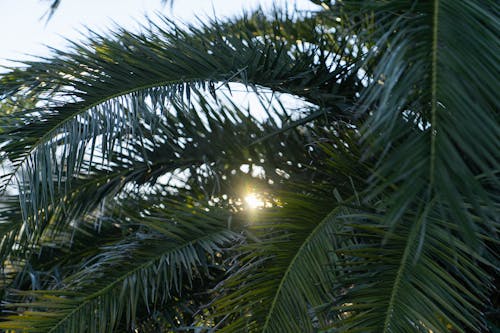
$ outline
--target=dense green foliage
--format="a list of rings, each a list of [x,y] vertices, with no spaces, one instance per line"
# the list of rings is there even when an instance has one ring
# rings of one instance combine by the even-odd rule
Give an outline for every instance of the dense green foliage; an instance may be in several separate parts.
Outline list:
[[[323,332],[498,332],[497,306],[500,146],[498,107],[499,5],[494,1],[437,0],[431,1],[317,1],[318,11],[303,13],[257,12],[238,18],[214,21],[198,26],[180,26],[166,19],[143,28],[140,35],[119,29],[104,36],[90,32],[84,43],[75,43],[69,51],[53,50],[53,56],[16,67],[0,77],[2,190],[0,213],[0,257],[2,261],[2,309],[0,327],[8,332]]]

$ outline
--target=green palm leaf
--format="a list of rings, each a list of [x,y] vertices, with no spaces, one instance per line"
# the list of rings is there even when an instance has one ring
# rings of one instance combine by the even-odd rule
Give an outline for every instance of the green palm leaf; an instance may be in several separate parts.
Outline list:
[[[120,29],[106,36],[92,33],[85,43],[75,44],[70,52],[54,51],[53,56],[11,71],[0,78],[0,96],[21,104],[4,112],[1,161],[8,171],[1,179],[2,189],[19,191],[20,205],[6,195],[0,215],[1,262],[10,268],[5,285],[26,291],[5,295],[6,307],[21,314],[1,323],[5,328],[38,331],[104,331],[142,328],[142,319],[155,320],[162,310],[166,318],[179,316],[176,329],[207,329],[231,332],[479,332],[495,326],[496,299],[491,297],[498,274],[499,131],[497,106],[498,6],[494,1],[346,1],[317,1],[325,10],[296,17],[279,14],[267,17],[260,12],[238,19],[181,28],[167,20],[135,35]],[[236,83],[255,93],[267,115],[261,122],[234,101]],[[262,209],[252,210],[241,204],[244,188],[255,188],[267,202]],[[91,232],[99,246],[93,250],[81,243],[92,220],[104,230]],[[301,101],[299,108],[273,101],[283,92]],[[231,258],[211,255],[236,242]]]
[[[415,332],[442,331],[468,332],[471,330],[479,332],[486,329],[484,319],[481,315],[481,306],[491,287],[492,281],[486,272],[495,266],[495,261],[486,248],[481,255],[473,253],[461,237],[458,228],[446,220],[442,220],[439,210],[431,207],[417,215],[421,218],[414,223],[414,216],[405,216],[394,230],[390,231],[385,225],[384,216],[367,214],[362,216],[365,221],[372,220],[371,225],[364,222],[352,223],[348,226],[366,240],[354,245],[343,246],[337,250],[345,259],[339,261],[337,267],[341,278],[337,292],[342,296],[336,303],[338,309],[344,313],[343,319],[332,325],[341,331],[388,332],[406,332],[410,326]],[[489,242],[488,235],[476,235]],[[385,246],[378,245],[385,240]]]
[[[5,316],[6,321],[0,323],[0,327],[7,329],[20,329],[30,332],[96,332],[111,331],[122,319],[129,326],[134,327],[139,306],[156,307],[168,301],[175,295],[181,295],[183,289],[196,278],[208,276],[208,256],[214,256],[216,252],[220,252],[223,245],[236,240],[239,236],[226,228],[227,220],[213,213],[209,214],[200,211],[196,213],[191,209],[189,213],[182,206],[178,209],[171,205],[168,213],[158,207],[148,210],[148,216],[124,207],[120,210],[122,218],[128,217],[129,223],[136,223],[140,220],[143,225],[157,226],[153,230],[160,230],[165,233],[138,231],[126,238],[111,245],[103,246],[98,254],[84,261],[78,271],[62,281],[64,288],[23,292],[15,292],[13,296],[24,297],[30,302],[20,302],[3,305],[8,309],[20,309],[20,315]]]
[[[291,93],[321,104],[332,98],[328,112],[333,116],[345,108],[345,101],[354,96],[353,83],[355,72],[348,66],[339,66],[320,72],[310,66],[327,66],[321,62],[316,65],[314,59],[324,46],[322,42],[299,48],[296,43],[275,36],[281,31],[273,29],[276,25],[293,26],[291,19],[276,17],[276,21],[268,20],[260,14],[237,21],[198,28],[191,27],[186,32],[166,21],[167,29],[157,26],[140,35],[136,35],[120,30],[107,37],[94,34],[85,45],[75,45],[71,52],[54,51],[55,57],[45,61],[28,63],[28,68],[14,70],[2,77],[1,96],[36,96],[47,100],[44,106],[16,113],[14,117],[17,121],[3,134],[5,159],[11,162],[11,171],[2,176],[4,188],[15,181],[19,182],[24,219],[29,222],[31,231],[43,230],[51,206],[56,206],[55,193],[60,191],[62,198],[69,192],[74,178],[89,172],[99,164],[109,165],[115,154],[127,149],[131,141],[142,145],[136,157],[144,160],[146,167],[151,167],[146,147],[158,132],[172,140],[180,135],[161,125],[161,120],[178,120],[191,102],[194,95],[203,96],[203,90],[215,96],[212,104],[222,97],[215,85],[240,82],[253,87],[264,86],[277,91]],[[301,36],[314,27],[315,19],[303,21],[303,26],[292,30]]]
[[[493,2],[483,1],[473,5],[468,2],[454,1],[435,1],[428,3],[417,1],[411,6],[404,2],[395,1],[390,3],[371,1],[362,5],[346,2],[345,8],[359,10],[363,13],[371,13],[376,16],[377,25],[370,24],[364,31],[371,29],[370,38],[376,38],[376,65],[368,88],[362,96],[363,110],[370,110],[373,114],[364,126],[365,140],[369,149],[381,156],[377,176],[374,180],[374,195],[396,183],[402,188],[388,204],[399,201],[402,205],[409,204],[426,191],[429,202],[437,198],[453,208],[451,212],[466,235],[475,228],[463,203],[464,199],[473,204],[477,214],[491,219],[491,204],[497,196],[489,190],[490,184],[498,185],[499,155],[498,115],[495,111],[495,80],[490,70],[495,67],[499,56],[494,47],[488,48],[484,45],[497,45],[494,31],[498,31],[498,21],[489,10]],[[409,190],[402,180],[410,177],[416,179],[426,179],[428,183],[420,182],[421,189]],[[395,212],[390,216],[397,220],[399,214]],[[472,85],[474,89],[468,89],[464,82]]]
[[[214,303],[218,313],[234,317],[220,330],[224,332],[275,332],[280,331],[299,332],[313,332],[326,325],[336,317],[324,306],[333,301],[332,287],[335,276],[332,263],[336,261],[335,248],[335,234],[340,230],[345,209],[331,201],[327,203],[317,197],[313,198],[290,194],[285,194],[279,199],[286,203],[284,207],[257,213],[257,217],[251,219],[249,230],[252,239],[257,240],[243,246],[244,255],[241,259],[241,267],[222,283],[221,291],[226,294]]]
[[[371,39],[376,47],[366,63],[374,68],[368,86],[361,98],[361,111],[369,115],[363,128],[365,147],[379,160],[366,200],[377,199],[376,208],[385,212],[383,216],[377,216],[374,226],[361,226],[375,237],[382,235],[380,242],[347,249],[353,256],[344,272],[350,277],[343,286],[351,296],[337,306],[353,312],[339,325],[345,331],[382,332],[407,332],[410,326],[414,331],[442,331],[471,329],[480,332],[485,326],[480,313],[492,283],[488,273],[497,261],[488,254],[490,243],[489,233],[498,234],[496,203],[499,195],[492,187],[498,186],[499,148],[498,116],[495,110],[495,80],[490,74],[498,60],[498,50],[485,45],[497,45],[498,20],[491,10],[495,5],[488,1],[475,2],[438,0],[430,2],[368,1],[363,3],[346,1],[343,5],[346,22],[356,23],[360,38]]]

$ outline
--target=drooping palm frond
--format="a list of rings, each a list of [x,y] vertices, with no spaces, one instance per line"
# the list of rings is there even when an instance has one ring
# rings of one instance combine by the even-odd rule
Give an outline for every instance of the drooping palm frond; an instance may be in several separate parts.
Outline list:
[[[13,294],[25,298],[28,302],[19,302],[3,305],[8,309],[20,309],[20,315],[7,316],[0,326],[5,329],[20,329],[31,332],[97,332],[110,331],[121,321],[133,327],[139,307],[151,307],[151,310],[167,302],[175,295],[182,295],[183,288],[188,288],[195,278],[207,278],[210,258],[222,250],[222,246],[239,238],[238,234],[227,229],[227,217],[192,208],[185,208],[184,204],[176,206],[170,203],[168,210],[157,205],[145,209],[143,205],[137,205],[144,210],[138,212],[136,207],[121,207],[119,216],[115,215],[114,219],[125,219],[131,225],[142,225],[143,227],[120,241],[100,248],[99,253],[82,262],[76,273],[63,279],[61,285],[54,289],[17,292]]]
[[[342,277],[338,282],[336,308],[340,310],[342,319],[331,326],[340,331],[389,332],[405,332],[409,330],[417,332],[482,332],[488,330],[483,313],[493,281],[487,272],[494,270],[497,262],[494,258],[493,248],[486,249],[481,253],[474,253],[461,237],[459,228],[448,220],[443,220],[441,213],[435,206],[425,207],[423,212],[416,210],[419,220],[415,222],[415,216],[405,216],[392,231],[387,225],[384,215],[365,214],[362,222],[356,222],[356,217],[347,226],[361,237],[357,244],[340,247],[337,252],[342,259],[336,262],[338,275]],[[478,234],[477,237],[493,246],[492,240],[488,234]]]
[[[277,167],[289,170],[301,162],[306,163],[303,146],[307,141],[308,130],[302,129],[300,133],[293,130],[283,131],[278,124],[291,120],[289,115],[271,110],[266,111],[282,118],[276,123],[271,117],[268,122],[259,123],[251,116],[234,108],[234,111],[224,107],[215,108],[212,104],[207,102],[201,93],[191,92],[191,108],[181,105],[173,105],[169,113],[155,114],[155,107],[144,103],[140,107],[151,114],[150,118],[132,119],[120,118],[120,114],[115,118],[126,119],[122,122],[135,126],[133,132],[120,138],[120,143],[107,146],[103,139],[88,144],[97,147],[93,152],[84,151],[79,157],[79,168],[84,171],[75,174],[70,182],[66,171],[67,165],[76,163],[67,160],[62,150],[69,146],[65,138],[58,137],[54,143],[57,148],[52,157],[58,157],[53,166],[53,193],[39,193],[44,191],[43,186],[37,188],[39,179],[35,179],[34,188],[25,185],[34,202],[39,195],[48,207],[44,212],[47,223],[45,228],[40,228],[40,237],[52,238],[65,226],[76,223],[81,216],[93,211],[101,202],[118,193],[128,185],[139,185],[149,182],[154,183],[159,176],[169,172],[174,173],[183,168],[194,171],[202,165],[207,165],[218,173],[219,177],[227,177],[220,192],[226,194],[231,186],[232,172],[244,162],[255,161],[251,164],[261,167],[268,174],[267,179],[280,179],[272,175]],[[208,184],[193,183],[190,178],[195,178],[195,174],[182,181],[196,190],[207,188]],[[267,133],[279,141],[262,140],[258,143],[252,142],[254,138],[261,137]],[[103,116],[93,120],[97,127],[105,127],[108,119]],[[59,324],[47,322],[41,326],[51,329]],[[108,161],[103,162],[102,149],[109,154]],[[171,232],[168,227],[154,226],[164,232]],[[34,322],[43,319],[43,315],[33,315]],[[14,319],[5,325],[17,326]],[[31,238],[28,243],[38,243],[37,238]],[[211,181],[207,176],[203,176],[201,182]],[[102,161],[96,162],[92,161],[92,155]],[[218,102],[224,96],[218,91]],[[93,295],[100,299],[100,294],[97,290]],[[75,304],[81,303],[81,299],[74,299]],[[33,184],[33,180],[28,180],[26,184]],[[329,114],[318,114],[326,118]],[[89,308],[95,304],[89,301]],[[148,225],[147,221],[141,221],[142,224]],[[54,291],[52,295],[58,295],[58,291]],[[294,165],[287,166],[292,160]],[[111,121],[116,124],[122,121]],[[105,146],[98,150],[99,145]],[[35,210],[33,214],[40,213]]]
[[[363,4],[348,1],[341,5],[346,14],[357,17],[367,14],[374,18],[359,35],[367,36],[376,42],[372,57],[376,59],[369,87],[364,92],[360,101],[363,111],[372,113],[364,127],[366,145],[381,158],[374,180],[374,196],[393,184],[400,186],[400,190],[395,192],[394,202],[400,200],[402,208],[426,192],[429,202],[436,198],[448,207],[464,233],[464,237],[475,228],[464,202],[472,204],[476,214],[491,220],[493,211],[491,204],[499,198],[491,189],[493,185],[498,187],[499,149],[498,114],[495,110],[497,83],[492,70],[498,61],[498,39],[495,33],[499,28],[494,1],[481,1],[476,4],[458,1],[438,1],[426,2],[416,1],[411,5],[405,2],[369,1]],[[419,179],[420,189],[404,180],[409,178]],[[396,221],[399,215],[395,212],[391,215]],[[361,12],[356,16],[354,10]]]
[[[151,123],[143,122],[139,128],[143,134],[142,140],[136,143],[133,136],[122,145],[114,148],[110,163],[87,166],[88,160],[82,160],[83,167],[87,172],[80,174],[72,180],[71,185],[64,182],[59,183],[60,190],[55,190],[52,199],[52,203],[45,212],[46,222],[43,227],[38,224],[38,230],[23,230],[31,236],[18,239],[18,245],[24,246],[28,243],[36,243],[37,237],[49,236],[47,229],[52,233],[78,221],[83,216],[90,213],[107,200],[123,191],[129,191],[132,185],[136,190],[145,184],[155,184],[158,178],[169,174],[174,178],[182,173],[182,179],[176,183],[203,193],[208,197],[220,193],[240,195],[244,186],[239,185],[242,179],[239,168],[243,164],[249,163],[256,168],[260,168],[262,175],[267,174],[264,184],[273,180],[279,187],[279,177],[274,172],[277,167],[293,170],[294,166],[288,166],[286,162],[293,160],[295,164],[307,164],[309,159],[302,148],[304,143],[308,141],[309,131],[289,131],[285,134],[275,133],[280,131],[280,127],[275,123],[265,123],[257,121],[253,116],[227,106],[216,107],[201,98],[198,110],[194,107],[166,115],[156,123],[156,130],[154,134],[148,132]],[[19,215],[18,218],[8,221],[16,230],[11,230],[12,240],[24,228],[28,228]],[[252,144],[252,137],[260,137],[270,132],[278,141],[263,141],[257,144]],[[267,111],[285,122],[288,115],[277,109]],[[200,172],[211,172],[211,177],[201,176]],[[32,196],[40,195],[35,190],[30,189]],[[252,183],[256,186],[260,179],[253,179]],[[238,179],[237,184],[231,179]],[[173,184],[167,184],[170,189]]]
[[[497,275],[498,260],[491,247],[498,245],[498,182],[500,141],[495,96],[498,84],[492,71],[498,61],[498,28],[497,5],[490,1],[469,2],[444,0],[427,2],[346,1],[331,7],[338,14],[346,14],[339,19],[355,25],[356,38],[371,38],[374,48],[366,63],[373,67],[367,88],[360,97],[360,108],[367,120],[362,129],[367,155],[378,159],[365,200],[384,213],[373,218],[373,224],[367,225],[365,220],[359,229],[378,239],[355,248],[347,248],[345,253],[352,255],[343,270],[348,277],[340,289],[348,296],[336,305],[346,311],[346,317],[337,327],[347,331],[386,332],[470,330],[479,331],[486,329],[482,313],[493,285],[491,274]]]
[[[269,20],[260,13],[239,21],[182,30],[169,22],[165,22],[166,28],[155,26],[139,36],[120,30],[108,37],[93,35],[86,44],[75,45],[70,52],[56,51],[53,58],[38,62],[27,63],[27,67],[2,76],[1,96],[35,96],[46,101],[44,105],[12,115],[17,121],[1,136],[4,143],[4,160],[11,162],[10,171],[3,176],[3,188],[18,181],[24,215],[31,231],[43,229],[51,206],[56,206],[55,193],[60,192],[62,198],[70,189],[73,181],[96,165],[110,163],[117,150],[125,150],[131,139],[147,147],[146,136],[152,137],[162,131],[160,119],[173,120],[168,115],[176,109],[177,118],[181,117],[192,96],[207,91],[217,100],[220,85],[230,82],[241,82],[256,88],[262,86],[281,92],[292,93],[322,106],[328,101],[328,107],[324,113],[340,116],[347,100],[354,98],[356,87],[356,73],[349,62],[339,67],[332,59],[317,58],[325,53],[325,41],[307,45],[299,40],[291,41],[280,37],[277,27],[293,25],[291,19]],[[315,19],[307,19],[299,30],[315,29]],[[150,169],[150,162],[143,148],[139,155]],[[179,133],[164,131],[162,135],[174,139]],[[324,112],[317,112],[315,116],[320,117]],[[143,128],[142,123],[147,123],[149,128]]]
[[[325,152],[322,165],[317,167],[324,175],[314,180],[314,185],[308,184],[304,186],[293,185],[288,189],[295,192],[279,192],[273,193],[277,198],[276,207],[254,212],[243,212],[242,217],[248,224],[248,241],[240,249],[243,253],[238,262],[240,267],[234,269],[226,280],[221,283],[219,290],[223,296],[215,300],[216,313],[228,316],[227,323],[221,323],[220,332],[316,332],[322,328],[328,327],[337,320],[337,312],[332,310],[332,305],[339,296],[334,291],[335,282],[338,278],[334,265],[338,261],[337,252],[342,242],[351,243],[355,241],[352,234],[345,238],[339,235],[344,231],[345,217],[356,204],[357,189],[365,180],[365,176],[369,171],[368,164],[361,163],[355,147],[357,139],[356,130],[338,127],[338,137],[326,134],[320,146],[337,148]],[[352,179],[350,176],[354,170],[360,171]],[[352,196],[347,201],[344,195]]]
[[[220,282],[211,295],[218,297],[194,315],[189,308],[177,323],[231,332],[332,331],[377,332],[482,331],[492,326],[485,319],[497,301],[488,299],[498,275],[498,209],[499,141],[495,70],[498,59],[498,4],[485,0],[475,2],[438,0],[428,1],[319,1],[326,11],[297,19],[282,15],[267,18],[260,13],[237,20],[180,29],[168,21],[135,35],[119,29],[109,37],[92,34],[87,43],[76,45],[68,52],[55,51],[55,56],[1,76],[0,96],[37,98],[37,104],[4,118],[2,161],[10,168],[2,187],[18,186],[21,202],[12,213],[24,215],[18,223],[5,213],[4,260],[24,251],[20,241],[38,250],[75,228],[95,212],[124,233],[110,242],[93,251],[75,256],[55,285],[45,278],[35,293],[10,294],[11,308],[25,314],[3,324],[6,329],[21,326],[40,332],[80,326],[82,330],[127,330],[138,320],[166,311],[165,317],[183,315],[180,305],[202,289]],[[231,100],[236,82],[254,91],[267,111],[267,118],[260,122]],[[241,232],[247,242],[236,250],[230,265],[219,266],[207,252],[218,251],[219,243],[236,239],[234,223],[248,222]],[[241,205],[241,188],[256,186],[271,200],[256,215]],[[303,113],[269,102],[282,92],[300,98]],[[212,271],[227,268],[226,281],[217,278],[190,288],[189,282]],[[49,274],[57,264],[24,257],[18,268],[29,262]],[[166,286],[151,278],[161,265]],[[211,237],[209,243],[194,243],[197,235]],[[226,209],[225,218],[213,214],[215,206]],[[85,315],[94,315],[96,327],[87,326]],[[105,201],[113,202],[104,211],[95,209]],[[206,293],[190,305],[207,301]],[[160,258],[176,259],[166,265]],[[127,303],[124,292],[133,294]],[[294,180],[306,186],[289,185]],[[163,202],[154,201],[160,192]],[[274,94],[265,101],[267,90]]]
[[[274,332],[278,330],[290,331],[313,332],[320,324],[324,325],[326,316],[315,308],[329,302],[333,296],[329,292],[333,278],[329,275],[334,271],[330,267],[329,257],[334,254],[333,239],[335,231],[335,219],[340,209],[334,209],[329,213],[315,211],[316,206],[307,207],[297,204],[307,202],[303,197],[294,202],[290,195],[286,203],[295,209],[277,208],[282,214],[274,213],[273,217],[257,213],[255,224],[249,227],[252,234],[257,240],[243,247],[248,253],[241,258],[241,266],[237,272],[231,274],[228,280],[224,281],[221,290],[226,294],[215,303],[218,314],[230,316],[226,325],[218,330],[222,332]]]

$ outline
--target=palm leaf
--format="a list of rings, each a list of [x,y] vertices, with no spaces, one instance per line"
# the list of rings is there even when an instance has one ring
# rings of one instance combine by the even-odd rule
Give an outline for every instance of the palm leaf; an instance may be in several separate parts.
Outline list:
[[[23,216],[31,232],[40,234],[50,215],[50,208],[57,205],[57,197],[64,197],[70,190],[74,180],[101,164],[109,166],[114,156],[127,148],[132,140],[141,146],[134,158],[144,160],[143,168],[152,168],[147,148],[158,131],[175,141],[178,134],[161,125],[161,120],[181,120],[194,95],[203,96],[202,91],[211,92],[215,102],[222,97],[215,85],[219,83],[240,82],[254,87],[265,86],[277,91],[292,93],[318,103],[333,98],[341,107],[328,108],[331,115],[345,109],[345,101],[354,96],[353,81],[356,72],[347,66],[318,63],[328,70],[319,72],[310,67],[318,53],[322,53],[323,43],[302,47],[272,35],[274,25],[293,26],[288,18],[271,22],[260,14],[237,21],[198,28],[190,27],[186,32],[166,21],[167,29],[157,26],[140,35],[136,35],[120,30],[107,37],[93,34],[86,44],[75,45],[71,52],[54,51],[55,56],[44,61],[28,63],[28,68],[14,70],[2,77],[1,96],[35,96],[47,100],[43,107],[35,108],[16,113],[14,125],[3,134],[5,159],[12,163],[11,170],[3,176],[4,188],[15,181],[19,183]],[[299,30],[301,35],[314,25],[314,19],[307,19]],[[322,94],[317,89],[317,85],[324,85]],[[196,117],[190,116],[185,121],[192,121]]]
[[[319,196],[306,196],[298,194],[281,193],[280,197],[283,207],[250,214],[249,238],[255,240],[242,247],[243,254],[240,260],[240,267],[227,278],[221,285],[220,291],[225,294],[215,301],[216,314],[225,315],[231,318],[219,331],[224,332],[274,332],[278,331],[301,332],[315,332],[321,327],[325,327],[335,318],[335,314],[329,310],[328,304],[332,303],[335,296],[332,292],[333,282],[336,278],[332,265],[336,260],[336,235],[341,228],[346,209],[332,200],[325,200]]]
[[[208,256],[212,256],[221,251],[221,246],[237,239],[237,235],[226,228],[227,220],[202,211],[195,213],[192,208],[187,212],[185,208],[170,205],[168,213],[158,207],[154,210],[150,210],[147,217],[130,207],[121,209],[121,218],[127,217],[129,223],[139,222],[143,225],[156,225],[155,230],[160,230],[165,233],[139,231],[114,244],[101,247],[99,253],[83,262],[78,272],[63,279],[64,288],[24,292],[20,291],[13,294],[31,301],[3,305],[8,309],[20,309],[20,315],[6,316],[0,327],[8,330],[21,329],[31,332],[99,332],[112,330],[123,317],[129,327],[134,325],[140,304],[152,307],[165,303],[175,295],[181,295],[183,289],[187,286],[198,276],[208,276]]]
[[[367,156],[378,159],[377,166],[370,180],[371,188],[366,194],[366,202],[377,202],[374,208],[384,212],[383,217],[377,217],[373,233],[383,235],[379,243],[369,244],[359,250],[353,249],[355,259],[346,265],[357,265],[355,270],[344,269],[354,278],[343,285],[343,291],[353,284],[352,297],[337,306],[358,311],[359,315],[347,316],[341,329],[368,332],[406,332],[409,326],[416,330],[448,331],[447,323],[460,332],[466,328],[478,331],[485,327],[481,312],[492,286],[491,273],[496,261],[488,254],[492,239],[496,243],[498,231],[496,208],[499,164],[499,149],[498,115],[495,109],[495,81],[490,71],[498,60],[498,50],[485,45],[497,45],[498,21],[493,1],[470,2],[445,0],[428,2],[380,1],[355,2],[347,1],[335,8],[347,25],[356,30],[361,43],[375,45],[364,66],[372,70],[366,89],[361,95],[359,107],[367,120],[363,127],[363,138]],[[385,268],[383,272],[374,271],[375,264]],[[399,254],[390,261],[390,253]]]
[[[410,326],[414,332],[437,331],[441,332],[454,331],[459,332],[482,331],[487,328],[481,313],[481,307],[492,285],[492,281],[486,271],[494,268],[496,260],[487,253],[490,249],[485,249],[483,254],[473,253],[460,235],[460,230],[450,222],[442,219],[439,210],[434,207],[423,212],[415,211],[420,218],[414,223],[415,216],[405,216],[405,220],[399,222],[398,226],[393,232],[385,225],[384,216],[367,214],[361,216],[363,220],[353,217],[350,221],[358,221],[347,225],[366,240],[354,245],[343,246],[337,250],[343,259],[337,262],[340,279],[336,294],[343,295],[336,301],[336,308],[343,313],[342,319],[332,326],[341,331],[388,332],[406,332]],[[482,239],[488,239],[488,235],[476,235]],[[381,241],[385,241],[385,245],[380,246]]]
[[[494,32],[498,27],[498,22],[490,10],[492,2],[484,1],[474,5],[458,1],[434,1],[430,3],[416,2],[411,6],[404,2],[395,1],[389,4],[377,1],[370,1],[363,5],[347,2],[343,8],[360,10],[362,14],[373,13],[378,26],[371,24],[364,31],[372,29],[368,36],[376,39],[376,48],[373,55],[377,61],[369,86],[361,97],[362,109],[373,113],[364,126],[364,137],[369,149],[381,157],[374,184],[373,196],[395,183],[402,188],[388,204],[398,201],[408,204],[427,191],[431,202],[436,196],[452,208],[452,213],[465,234],[475,229],[463,200],[473,204],[477,213],[487,219],[491,218],[491,204],[497,196],[477,178],[486,178],[488,183],[497,185],[499,165],[498,151],[500,140],[497,129],[498,117],[495,111],[495,83],[490,70],[498,60],[498,52],[484,45],[496,45]],[[428,184],[420,182],[421,188],[408,192],[402,179],[427,179]],[[469,89],[463,82],[470,84],[475,89]],[[398,214],[389,215],[397,220]]]

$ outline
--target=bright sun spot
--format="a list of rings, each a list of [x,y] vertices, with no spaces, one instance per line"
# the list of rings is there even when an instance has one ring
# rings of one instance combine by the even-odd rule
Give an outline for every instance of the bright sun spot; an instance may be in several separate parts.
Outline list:
[[[248,194],[244,197],[244,200],[246,204],[249,208],[253,209],[261,207],[264,207],[264,201],[259,198],[256,194],[252,193]]]

